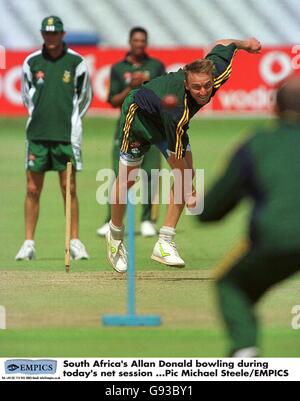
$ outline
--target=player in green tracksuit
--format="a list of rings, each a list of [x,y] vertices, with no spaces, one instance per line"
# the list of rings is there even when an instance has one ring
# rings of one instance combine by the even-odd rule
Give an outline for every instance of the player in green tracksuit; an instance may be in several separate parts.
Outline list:
[[[76,193],[76,171],[82,170],[81,153],[82,119],[90,104],[92,97],[92,92],[87,67],[82,56],[67,47],[63,40],[65,34],[61,18],[54,16],[49,16],[42,21],[41,31],[44,42],[43,48],[29,55],[24,62],[22,76],[22,94],[24,103],[28,110],[29,116],[26,128],[26,162],[27,190],[25,202],[25,241],[16,257],[17,260],[28,260],[34,258],[35,252],[34,235],[39,213],[39,200],[43,186],[45,171],[54,170],[58,172],[61,190],[65,200],[66,176],[66,163],[71,160],[73,164],[73,170],[71,186],[71,197],[72,215],[70,252],[74,259],[87,259],[88,255],[83,244],[78,237],[78,201]]]
[[[148,33],[143,27],[135,27],[130,30],[129,37],[129,52],[126,54],[125,59],[113,65],[111,69],[110,80],[110,88],[108,100],[113,107],[121,107],[125,98],[131,90],[141,86],[144,81],[149,81],[165,73],[164,65],[157,59],[148,56],[146,52],[146,48],[148,40]],[[151,170],[160,169],[160,151],[153,145],[143,160],[142,167],[148,176],[147,189],[148,198],[147,203],[142,205],[141,228],[141,232],[143,236],[152,236],[157,234],[154,226],[155,218],[152,208],[151,199]],[[120,139],[118,134],[120,119],[117,124],[114,139],[112,157],[115,176],[117,176],[119,168]],[[108,223],[111,217],[110,210],[110,205],[108,205],[108,213],[104,225],[97,230],[98,235],[103,236],[106,234],[109,228]]]
[[[187,132],[190,120],[200,108],[209,102],[216,92],[228,79],[231,73],[233,56],[239,48],[252,53],[260,52],[260,44],[254,37],[244,40],[220,40],[205,59],[196,61],[177,71],[152,80],[141,87],[129,93],[123,104],[119,131],[119,135],[121,139],[119,175],[112,191],[112,218],[110,224],[110,230],[107,236],[107,256],[110,263],[115,270],[122,273],[127,271],[127,261],[126,250],[123,243],[123,218],[125,210],[124,200],[128,189],[133,185],[134,181],[132,175],[142,163],[145,154],[152,144],[156,145],[165,157],[172,169],[180,173],[175,175],[174,186],[181,189],[180,199],[174,199],[174,190],[170,194],[170,200],[163,226],[160,230],[159,237],[152,254],[152,259],[164,264],[179,267],[183,267],[185,263],[179,256],[174,240],[175,229],[185,204],[192,206],[192,193],[188,193],[184,173],[193,171],[192,155]],[[178,104],[174,108],[166,107],[164,99],[167,94],[176,95]]]
[[[235,152],[226,170],[205,198],[204,212],[199,216],[201,221],[208,222],[222,219],[245,197],[253,199],[253,207],[249,227],[248,239],[232,251],[219,266],[217,273],[217,287],[219,298],[219,306],[231,337],[231,355],[242,357],[258,356],[257,341],[257,322],[253,308],[255,304],[271,286],[289,277],[300,269],[300,165],[299,161],[300,147],[300,77],[290,79],[278,91],[276,108],[280,118],[275,126],[260,129]]]

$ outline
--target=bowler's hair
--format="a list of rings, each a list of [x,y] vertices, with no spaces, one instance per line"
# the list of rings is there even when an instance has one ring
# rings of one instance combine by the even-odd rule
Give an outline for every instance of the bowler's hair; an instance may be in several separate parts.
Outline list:
[[[147,41],[148,39],[148,32],[143,27],[137,26],[135,27],[134,27],[130,30],[129,35],[129,39],[132,39],[132,37],[134,34],[140,32],[138,33],[143,33],[145,36]]]
[[[300,119],[300,77],[294,76],[288,79],[287,79],[285,83],[281,85],[277,91],[276,98],[277,111],[280,115],[284,115],[288,117]]]
[[[185,73],[185,79],[187,79],[188,73],[204,73],[213,76],[213,72],[215,67],[212,61],[208,59],[200,59],[188,64],[183,68]]]

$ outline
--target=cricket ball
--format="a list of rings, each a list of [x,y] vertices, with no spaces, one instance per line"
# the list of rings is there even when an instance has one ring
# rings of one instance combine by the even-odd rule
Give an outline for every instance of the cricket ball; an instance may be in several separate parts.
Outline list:
[[[177,99],[176,95],[170,94],[166,94],[162,99],[161,103],[164,108],[168,109],[172,109],[176,107],[178,103],[178,99]]]

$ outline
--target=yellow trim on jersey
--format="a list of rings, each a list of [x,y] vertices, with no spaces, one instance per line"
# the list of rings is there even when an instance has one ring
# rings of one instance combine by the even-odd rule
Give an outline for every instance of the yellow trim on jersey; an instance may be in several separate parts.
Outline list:
[[[217,81],[223,78],[223,76],[227,74],[228,72],[232,67],[232,58],[230,63],[227,67],[225,71],[223,71],[223,73],[213,79],[216,81]]]
[[[244,239],[239,243],[226,254],[217,264],[213,270],[213,278],[217,280],[222,278],[227,272],[229,272],[239,259],[240,259],[249,251],[250,247],[250,242],[248,239]]]
[[[228,79],[231,74],[232,70],[232,68],[230,68],[226,71],[228,72],[220,79],[214,79],[214,86],[218,85],[218,84],[222,85],[220,84],[226,79]]]
[[[184,133],[184,129],[183,128],[186,123],[188,123],[189,119],[189,111],[187,103],[187,95],[185,95],[184,104],[184,112],[182,117],[177,126],[176,131],[176,145],[175,150],[176,158],[178,159],[182,158],[183,150],[182,141],[182,137]]]
[[[230,63],[224,72],[218,76],[219,77],[214,78],[214,87],[217,88],[220,86],[221,86],[222,82],[229,78],[230,75],[232,70],[232,65],[233,59],[237,51],[237,49],[236,48],[232,56]]]
[[[135,113],[138,108],[138,106],[136,103],[132,103],[134,104],[131,104],[126,115],[125,126],[124,124],[123,133],[123,138],[121,147],[121,151],[123,152],[127,152],[129,144],[128,139],[132,122],[134,118]]]

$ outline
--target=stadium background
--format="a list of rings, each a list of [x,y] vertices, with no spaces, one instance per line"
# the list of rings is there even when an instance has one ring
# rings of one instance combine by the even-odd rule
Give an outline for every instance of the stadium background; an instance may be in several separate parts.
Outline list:
[[[245,232],[245,221],[249,208],[247,201],[221,226],[199,227],[185,215],[178,227],[178,246],[187,262],[185,271],[168,270],[148,260],[154,242],[137,237],[137,294],[138,312],[162,315],[163,325],[157,330],[99,329],[99,317],[105,313],[120,313],[126,310],[126,279],[113,275],[106,263],[104,242],[95,236],[95,230],[101,223],[106,211],[95,202],[97,170],[110,167],[110,146],[114,129],[116,112],[106,102],[110,65],[123,57],[126,50],[129,29],[139,24],[149,30],[149,53],[160,58],[171,71],[204,54],[208,45],[221,38],[243,38],[255,35],[263,44],[262,54],[253,56],[241,51],[234,61],[232,77],[207,107],[198,114],[199,119],[191,123],[190,133],[196,168],[205,168],[205,185],[209,185],[222,167],[228,153],[258,124],[269,124],[275,86],[292,71],[299,71],[299,30],[300,10],[297,0],[272,0],[265,2],[258,0],[164,0],[162,8],[160,0],[26,0],[0,0],[0,43],[6,66],[0,70],[0,134],[2,142],[0,153],[1,202],[0,215],[0,304],[6,307],[8,330],[0,330],[0,356],[223,356],[226,349],[226,339],[215,309],[211,278],[212,267]],[[84,172],[78,177],[81,212],[81,236],[92,258],[85,263],[75,262],[68,278],[63,270],[64,221],[56,174],[48,174],[41,202],[41,213],[37,231],[37,260],[29,264],[14,262],[14,256],[23,239],[23,204],[25,185],[23,166],[26,111],[20,102],[20,70],[25,56],[41,46],[40,25],[42,19],[50,14],[58,15],[63,19],[69,45],[85,55],[90,69],[95,98],[84,124]],[[299,281],[296,277],[266,297],[260,308],[261,320],[264,324],[263,351],[265,356],[300,356],[299,333],[291,329],[291,308],[299,302]]]
[[[257,0],[238,0],[234,2],[217,0],[210,1],[202,0],[167,0],[162,8],[159,1],[115,0],[110,1],[100,0],[64,0],[58,3],[53,0],[29,0],[25,2],[18,0],[0,0],[1,17],[0,43],[6,50],[6,69],[1,71],[0,82],[1,114],[13,115],[26,113],[22,105],[20,94],[20,71],[22,62],[27,54],[40,46],[41,42],[39,31],[42,18],[46,15],[57,14],[63,18],[67,33],[66,40],[74,48],[81,44],[90,46],[78,48],[78,51],[85,55],[90,69],[95,97],[90,112],[100,112],[109,108],[106,102],[109,71],[110,65],[123,57],[128,38],[128,30],[135,25],[141,25],[149,30],[150,42],[149,53],[162,59],[169,71],[175,70],[193,59],[202,57],[206,46],[221,38],[242,38],[256,35],[265,47],[260,57],[252,57],[246,53],[238,57],[233,68],[238,71],[205,110],[206,114],[212,111],[231,113],[269,113],[272,106],[274,86],[289,74],[294,66],[300,67],[297,44],[300,10],[296,0],[272,0],[267,3]]]

